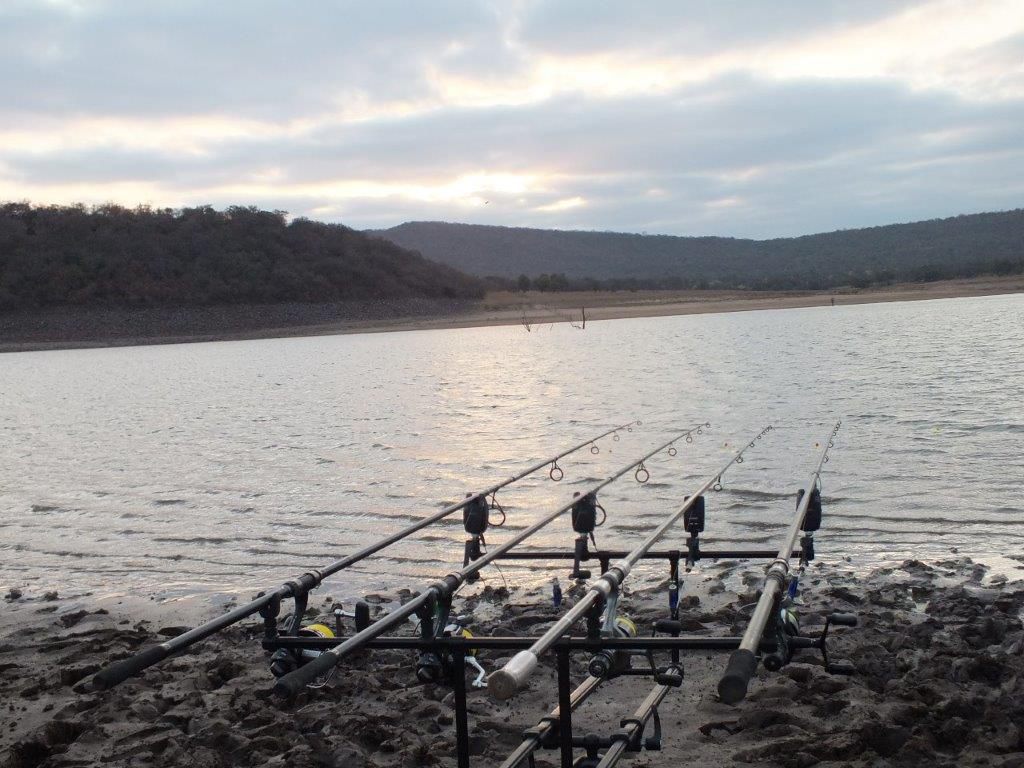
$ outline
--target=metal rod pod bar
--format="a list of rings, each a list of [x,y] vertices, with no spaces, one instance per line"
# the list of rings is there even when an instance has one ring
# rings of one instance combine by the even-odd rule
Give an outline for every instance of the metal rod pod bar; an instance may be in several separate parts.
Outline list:
[[[686,512],[751,447],[746,443],[723,467],[714,473],[673,513],[640,544],[622,559],[612,564],[608,571],[593,583],[587,593],[528,650],[520,651],[502,668],[493,672],[488,678],[488,691],[496,698],[502,700],[511,698],[524,686],[537,666],[539,656],[547,651],[598,603],[616,594],[634,566],[672,526],[682,519]],[[771,430],[770,426],[762,430],[759,437]]]
[[[833,440],[840,427],[840,421],[834,427],[826,440],[817,465],[811,476],[811,487],[801,497],[786,535],[775,559],[769,567],[764,580],[763,591],[754,609],[739,648],[731,654],[725,671],[718,684],[719,697],[727,704],[735,704],[745,698],[750,681],[756,671],[758,662],[757,653],[766,627],[785,587],[789,572],[789,559],[796,545],[812,496],[811,489],[817,487],[823,467],[834,444]]]
[[[572,509],[581,497],[574,497],[571,501],[558,508],[499,546],[491,548],[489,552],[430,586],[420,594],[392,613],[387,614],[334,649],[323,654],[278,679],[273,690],[276,695],[291,699],[317,678],[333,669],[345,657],[435,601],[448,599],[472,576]],[[617,480],[644,461],[663,450],[672,443],[693,429],[679,433],[584,492],[580,496],[595,494]]]
[[[250,602],[165,642],[148,648],[128,658],[111,664],[97,672],[92,681],[94,689],[103,690],[113,687],[153,665],[248,617],[256,614],[275,603],[308,592],[320,585],[324,579],[453,514],[476,500],[485,497],[542,469],[554,462],[593,444],[598,440],[639,423],[634,421],[607,430],[539,462],[498,483],[465,498],[399,531],[338,560],[322,569],[308,572],[297,578],[259,596]]]

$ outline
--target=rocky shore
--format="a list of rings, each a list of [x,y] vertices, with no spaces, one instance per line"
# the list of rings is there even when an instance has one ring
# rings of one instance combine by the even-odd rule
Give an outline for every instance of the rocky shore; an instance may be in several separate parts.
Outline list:
[[[698,651],[684,656],[686,680],[662,704],[663,751],[628,755],[620,765],[664,766],[681,764],[783,766],[1024,766],[1024,566],[999,575],[963,557],[943,562],[908,562],[875,569],[862,579],[845,563],[812,566],[802,583],[801,626],[814,634],[830,610],[857,612],[861,626],[835,632],[829,652],[855,663],[855,677],[830,676],[816,653],[802,651],[779,673],[760,670],[747,699],[735,708],[718,702],[715,689],[728,654]],[[113,610],[51,594],[35,595],[9,591],[0,630],[0,765],[12,768],[39,766],[334,766],[378,768],[455,765],[450,689],[417,683],[411,653],[394,651],[367,652],[340,668],[327,685],[287,705],[270,696],[271,678],[259,643],[260,621],[246,622],[112,690],[92,691],[91,677],[100,665],[184,630],[174,603],[147,612],[132,604]],[[540,669],[529,689],[508,703],[493,701],[485,691],[470,691],[473,765],[497,765],[556,702],[553,669]],[[692,573],[686,583],[684,625],[686,634],[737,635],[745,624],[741,607],[753,601],[763,566],[721,562]],[[573,600],[569,588],[561,609],[554,609],[547,594],[487,589],[456,602],[456,610],[473,614],[471,629],[478,633],[537,634]],[[578,733],[609,733],[636,707],[653,685],[649,678],[629,677],[606,682],[575,714]],[[664,591],[651,587],[628,593],[620,607],[649,631],[650,622],[665,615]],[[479,654],[488,672],[502,662],[497,654]],[[574,680],[585,677],[585,657],[575,660]],[[537,765],[556,765],[555,754],[541,751]],[[325,597],[314,612],[331,608]]]

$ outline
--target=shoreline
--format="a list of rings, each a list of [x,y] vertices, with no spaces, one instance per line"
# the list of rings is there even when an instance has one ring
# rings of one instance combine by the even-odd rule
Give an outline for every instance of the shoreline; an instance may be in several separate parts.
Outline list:
[[[596,321],[830,306],[837,306],[1003,295],[1024,293],[1024,275],[903,284],[874,289],[818,291],[646,291],[529,293],[495,292],[473,305],[437,314],[352,319],[191,333],[100,335],[85,338],[55,340],[36,338],[0,339],[0,353],[226,341],[505,326],[525,326],[572,323]],[[35,329],[21,334],[46,334]],[[26,317],[29,327],[34,318]]]
[[[1024,746],[1024,564],[997,573],[965,556],[926,562],[909,560],[864,571],[838,558],[815,562],[802,579],[800,620],[805,632],[816,634],[829,611],[857,612],[860,625],[830,634],[830,651],[855,665],[855,676],[828,675],[817,652],[802,651],[778,673],[759,668],[747,699],[734,707],[720,703],[715,692],[728,652],[684,652],[685,681],[660,706],[665,728],[662,749],[621,765],[669,766],[686,760],[708,765],[753,764],[767,768],[807,768],[811,766],[950,765],[1020,768]],[[273,680],[259,645],[260,619],[252,618],[108,691],[93,690],[90,680],[99,667],[187,629],[183,624],[210,618],[173,602],[155,605],[138,596],[118,606],[50,595],[27,594],[6,602],[0,626],[0,691],[8,703],[8,727],[0,733],[0,765],[13,768],[102,764],[142,766],[314,765],[366,768],[455,767],[451,688],[446,685],[425,685],[415,680],[415,653],[378,650],[343,665],[324,688],[303,693],[294,704],[268,696]],[[750,603],[764,574],[764,563],[719,561],[700,566],[685,577],[681,602],[686,635],[736,636],[747,620],[740,607]],[[550,657],[528,687],[508,703],[495,701],[485,691],[469,689],[470,739],[473,766],[498,764],[553,705],[554,690]],[[474,633],[537,636],[576,600],[580,586],[567,584],[562,608],[552,607],[549,589],[487,588],[457,598],[455,613],[470,613]],[[652,687],[650,677],[624,677],[606,682],[573,715],[579,733],[611,733]],[[647,631],[666,611],[663,583],[625,589],[621,609]],[[477,657],[489,673],[507,661],[507,652],[481,651]],[[585,653],[571,663],[575,684],[587,674]],[[329,612],[334,604],[318,595],[311,613]],[[546,749],[539,764],[550,765],[555,755]],[[401,601],[401,592],[391,595],[389,610]],[[395,634],[414,633],[411,624]]]

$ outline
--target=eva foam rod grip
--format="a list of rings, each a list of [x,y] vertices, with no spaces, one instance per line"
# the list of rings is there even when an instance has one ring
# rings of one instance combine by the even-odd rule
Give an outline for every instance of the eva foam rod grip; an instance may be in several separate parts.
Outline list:
[[[496,698],[500,700],[506,700],[512,698],[519,690],[525,686],[528,679],[537,666],[538,660],[536,655],[527,649],[518,653],[501,669],[495,671],[487,679],[487,690]]]
[[[293,698],[303,691],[306,686],[313,682],[319,677],[328,673],[337,665],[337,657],[329,652],[324,653],[295,670],[280,678],[276,683],[273,689],[274,694],[280,697],[288,699]]]
[[[93,678],[92,684],[95,690],[106,690],[115,686],[129,678],[137,675],[147,668],[167,658],[169,651],[159,644],[146,649],[140,653],[126,659],[114,663],[96,673]]]
[[[745,698],[749,684],[757,668],[757,657],[751,650],[739,649],[731,654],[724,674],[720,680],[718,686],[719,695],[722,701],[728,704],[733,704],[737,703]]]

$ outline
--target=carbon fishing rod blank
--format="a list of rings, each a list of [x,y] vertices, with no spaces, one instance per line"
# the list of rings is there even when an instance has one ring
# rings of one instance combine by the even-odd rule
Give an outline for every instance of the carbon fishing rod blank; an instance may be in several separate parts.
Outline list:
[[[830,625],[851,626],[856,625],[856,616],[835,613],[830,616],[821,635],[808,643],[808,638],[799,637],[799,628],[791,605],[796,589],[795,579],[791,579],[789,562],[801,532],[805,534],[801,541],[801,570],[813,556],[813,532],[820,528],[822,513],[820,488],[821,474],[841,424],[837,423],[826,441],[815,469],[811,476],[810,493],[802,489],[797,496],[797,508],[776,558],[771,564],[765,576],[763,589],[739,646],[731,655],[718,685],[719,696],[726,704],[736,704],[744,698],[758,665],[758,654],[765,639],[773,641],[775,650],[764,658],[765,668],[774,671],[789,663],[796,648],[812,647],[821,651],[828,671],[834,674],[847,674],[852,667],[844,663],[829,663],[827,654],[826,639]]]
[[[509,672],[526,680],[550,636],[558,687],[558,708],[527,732],[518,748],[502,764],[502,768],[523,768],[539,748],[558,748],[563,768],[613,768],[626,752],[660,749],[661,737],[657,707],[671,688],[683,685],[682,652],[700,650],[736,651],[729,663],[729,674],[751,677],[761,658],[766,669],[781,669],[799,650],[818,649],[829,673],[851,673],[852,667],[828,657],[827,640],[831,627],[855,625],[856,616],[836,613],[829,616],[820,636],[803,636],[792,603],[778,604],[755,648],[747,655],[739,637],[680,636],[684,624],[678,617],[680,564],[684,559],[688,568],[701,558],[772,558],[769,573],[778,574],[783,553],[805,565],[813,539],[814,516],[807,513],[813,501],[811,494],[801,494],[797,505],[801,521],[792,537],[803,535],[801,551],[745,550],[699,552],[699,538],[706,525],[705,492],[742,458],[742,452],[708,479],[698,494],[686,496],[683,505],[630,552],[583,549],[585,556],[602,562],[603,577],[542,637],[474,637],[460,627],[464,619],[450,620],[453,595],[471,576],[496,559],[543,560],[580,559],[580,550],[532,550],[512,553],[513,548],[568,511],[574,513],[573,528],[584,545],[598,524],[597,492],[645,459],[640,459],[596,487],[575,495],[570,502],[502,545],[431,586],[398,609],[349,637],[326,638],[277,636],[263,641],[265,650],[305,650],[308,663],[278,680],[275,692],[286,696],[330,675],[345,656],[361,649],[403,649],[419,651],[416,673],[420,680],[452,685],[457,764],[462,768],[470,768],[470,744],[466,673],[471,665],[479,674],[471,685],[481,687],[485,672],[472,656],[477,650],[518,651],[504,668],[492,673],[488,686],[500,698],[500,675]],[[620,730],[573,735],[572,711],[601,684],[622,676],[651,676],[656,686],[633,715],[620,721]],[[640,559],[669,560],[670,619],[655,620],[650,637],[617,612],[622,585]],[[675,525],[687,531],[687,549],[654,550],[650,547]],[[572,685],[571,654],[587,654],[589,678],[573,692]],[[419,617],[419,637],[384,635],[410,617]],[[585,635],[560,634],[560,624],[576,626],[582,618],[587,622]],[[670,664],[656,664],[655,652],[671,652]],[[553,600],[558,608],[561,588],[553,581]],[[654,735],[647,735],[651,721],[654,725]]]
[[[692,496],[687,498],[682,507],[673,513],[642,542],[622,559],[616,562],[598,579],[591,586],[587,593],[578,600],[576,604],[528,649],[518,652],[501,668],[492,673],[488,678],[488,691],[499,700],[509,699],[525,686],[538,664],[539,656],[546,652],[579,621],[608,602],[617,600],[621,585],[628,577],[633,567],[667,531],[685,515],[686,511],[697,505],[705,492],[717,482],[757,441],[770,430],[770,426],[762,430],[750,443],[734,454],[728,463],[708,478]],[[613,608],[608,608],[608,617],[613,617]]]
[[[570,511],[576,501],[571,501],[544,517],[499,546],[433,584],[396,610],[379,618],[373,625],[349,638],[336,647],[277,680],[273,690],[276,695],[291,699],[309,684],[335,667],[347,656],[414,615],[420,617],[422,633],[425,637],[438,626],[444,624],[443,618],[450,611],[453,594],[475,574],[532,536],[559,517]],[[597,493],[695,428],[679,433],[584,492],[583,496]]]
[[[150,647],[128,658],[113,662],[95,674],[92,681],[93,689],[105,690],[141,673],[146,669],[246,618],[258,614],[263,617],[268,632],[275,627],[282,600],[291,599],[295,601],[295,615],[300,617],[305,610],[309,592],[319,586],[323,580],[445,518],[477,500],[491,496],[492,501],[496,492],[587,446],[596,446],[596,441],[611,434],[617,438],[620,431],[640,422],[634,421],[607,430],[551,457],[545,459],[512,476],[437,512],[403,529],[334,562],[320,570],[311,571],[270,591],[261,593],[256,599],[204,624],[167,641]],[[292,635],[299,630],[296,625],[292,630]]]

